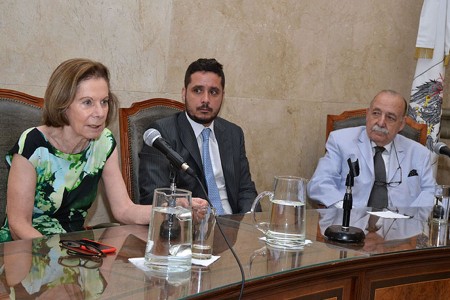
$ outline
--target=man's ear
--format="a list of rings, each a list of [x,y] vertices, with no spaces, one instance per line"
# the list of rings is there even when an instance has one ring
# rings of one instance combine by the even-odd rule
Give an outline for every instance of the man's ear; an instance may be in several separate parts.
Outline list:
[[[181,95],[182,93],[182,100],[185,104],[186,96],[186,90],[183,86],[182,91]]]
[[[400,127],[399,131],[403,130],[404,126],[405,128],[406,122],[406,117],[405,115],[402,119],[402,123]]]

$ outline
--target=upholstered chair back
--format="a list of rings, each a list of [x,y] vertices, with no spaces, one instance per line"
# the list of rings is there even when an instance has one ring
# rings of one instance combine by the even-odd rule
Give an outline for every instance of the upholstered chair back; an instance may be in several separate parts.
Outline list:
[[[3,224],[5,216],[6,206],[6,197],[8,170],[5,158],[6,154],[13,146],[17,141],[21,133],[28,128],[41,125],[42,108],[44,102],[42,98],[35,97],[27,94],[12,90],[0,89],[0,157],[1,161],[0,166],[0,224]]]
[[[171,115],[177,112],[184,110],[184,104],[174,100],[162,98],[155,98],[133,103],[130,108],[122,108],[119,110],[120,128],[120,141],[121,163],[122,174],[126,184],[129,195],[136,204],[139,200],[139,159],[138,155],[143,146],[143,133],[149,128],[150,124],[157,120]]]

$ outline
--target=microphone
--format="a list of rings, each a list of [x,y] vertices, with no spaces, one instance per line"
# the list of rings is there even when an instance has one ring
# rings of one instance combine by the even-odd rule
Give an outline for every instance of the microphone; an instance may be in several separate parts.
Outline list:
[[[153,147],[157,149],[164,154],[167,158],[175,167],[184,171],[190,175],[195,177],[195,173],[178,153],[174,151],[167,141],[162,138],[160,132],[153,128],[151,128],[144,132],[143,138],[145,143],[149,146]]]
[[[437,142],[439,143],[436,143],[433,149],[436,154],[442,154],[450,157],[450,149],[446,144],[442,142]]]

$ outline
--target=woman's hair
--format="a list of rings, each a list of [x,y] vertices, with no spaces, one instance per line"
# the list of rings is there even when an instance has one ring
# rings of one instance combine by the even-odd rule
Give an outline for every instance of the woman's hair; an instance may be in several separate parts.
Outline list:
[[[61,127],[65,125],[70,125],[65,112],[74,100],[78,87],[82,81],[94,78],[102,78],[107,82],[109,95],[108,112],[106,120],[106,127],[115,118],[119,104],[117,98],[110,90],[110,77],[108,68],[101,63],[86,59],[80,58],[76,58],[62,62],[53,72],[48,83],[44,98],[43,119],[43,123],[48,126],[57,127]]]

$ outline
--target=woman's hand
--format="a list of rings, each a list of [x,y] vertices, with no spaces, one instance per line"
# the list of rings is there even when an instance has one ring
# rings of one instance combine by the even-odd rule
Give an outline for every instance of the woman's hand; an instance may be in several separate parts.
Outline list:
[[[194,223],[196,223],[200,220],[204,219],[207,212],[208,208],[209,205],[207,201],[201,198],[192,198],[192,216]]]

